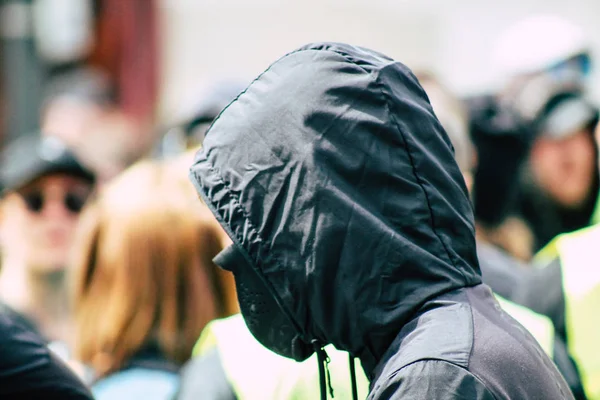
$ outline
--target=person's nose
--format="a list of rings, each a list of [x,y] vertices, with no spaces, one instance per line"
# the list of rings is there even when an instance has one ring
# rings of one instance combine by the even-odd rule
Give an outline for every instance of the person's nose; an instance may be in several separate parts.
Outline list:
[[[68,218],[72,215],[67,209],[65,205],[62,197],[52,196],[46,198],[44,206],[42,212],[42,216],[46,218],[57,219],[61,219]]]
[[[585,140],[578,137],[574,137],[563,141],[561,144],[560,151],[561,158],[566,161],[571,161],[579,159],[582,155],[586,154],[586,148],[589,144]]]

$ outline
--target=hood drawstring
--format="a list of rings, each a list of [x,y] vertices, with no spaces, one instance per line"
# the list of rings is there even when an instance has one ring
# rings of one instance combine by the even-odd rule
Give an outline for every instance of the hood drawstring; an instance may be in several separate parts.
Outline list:
[[[349,361],[350,369],[351,381],[352,399],[354,400],[358,400],[357,388],[357,384],[355,366],[355,360],[353,356],[349,354]]]
[[[328,366],[330,359],[322,346],[315,340],[313,342],[313,346],[317,355],[319,367],[320,384],[321,400],[327,400],[327,389],[328,387],[331,398],[334,398],[334,392],[331,383],[331,379],[329,370]]]

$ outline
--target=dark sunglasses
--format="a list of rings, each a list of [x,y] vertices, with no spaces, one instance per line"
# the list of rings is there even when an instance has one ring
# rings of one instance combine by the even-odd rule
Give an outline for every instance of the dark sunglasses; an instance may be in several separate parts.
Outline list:
[[[44,194],[40,191],[31,191],[33,192],[23,193],[21,195],[28,209],[32,212],[39,213],[43,210],[46,200]],[[79,213],[83,208],[87,200],[87,196],[83,196],[79,194],[71,193],[66,193],[63,198],[63,205],[70,213]]]

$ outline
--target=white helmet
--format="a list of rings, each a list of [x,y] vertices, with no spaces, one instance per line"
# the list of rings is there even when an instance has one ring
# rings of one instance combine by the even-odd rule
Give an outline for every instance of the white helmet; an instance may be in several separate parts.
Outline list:
[[[575,56],[587,53],[589,49],[587,38],[580,27],[560,17],[551,15],[537,15],[520,21],[507,29],[498,39],[493,49],[492,60],[502,77],[508,79],[522,75],[541,72]]]

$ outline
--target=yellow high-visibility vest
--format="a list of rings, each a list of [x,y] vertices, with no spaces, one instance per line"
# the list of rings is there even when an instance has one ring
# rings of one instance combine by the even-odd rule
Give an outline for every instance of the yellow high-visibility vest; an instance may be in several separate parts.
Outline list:
[[[238,400],[255,400],[288,399],[293,400],[320,399],[320,391],[318,362],[315,355],[300,363],[273,353],[254,338],[246,326],[243,317],[239,314],[231,317],[211,322],[204,330],[194,349],[194,356],[200,356],[217,347],[222,366]],[[327,346],[325,350],[330,359],[328,366],[333,390],[336,399],[352,399],[348,353],[336,349],[332,346]],[[355,362],[356,366],[357,387],[359,398],[367,398],[369,383],[359,362]]]
[[[537,260],[546,262],[556,257],[560,258],[565,305],[565,320],[567,335],[568,349],[578,365],[584,388],[589,399],[594,400],[600,400],[600,266],[598,249],[600,248],[600,226],[594,226],[571,233],[560,235],[538,254]]]
[[[320,393],[318,363],[315,355],[300,363],[280,356],[267,349],[254,338],[247,328],[242,316],[239,314],[231,317],[211,322],[205,329],[194,349],[194,356],[200,356],[217,347],[223,369],[234,392],[239,400],[272,399],[299,400],[320,398]],[[553,355],[554,329],[549,319],[530,310],[498,297],[501,306],[533,335],[548,354]],[[325,349],[331,361],[328,367],[330,372],[332,386],[334,390],[335,398],[346,399],[351,398],[351,383],[347,353],[328,345]],[[359,362],[356,362],[356,372],[359,398],[367,398],[369,383]]]

